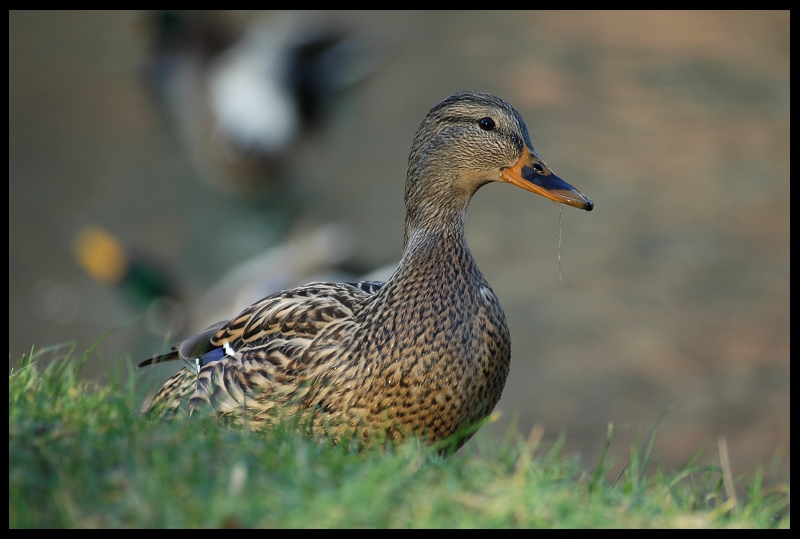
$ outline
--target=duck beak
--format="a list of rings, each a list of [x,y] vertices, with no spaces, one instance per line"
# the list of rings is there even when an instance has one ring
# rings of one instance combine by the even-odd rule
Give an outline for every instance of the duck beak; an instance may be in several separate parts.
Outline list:
[[[589,211],[594,207],[593,202],[579,191],[556,175],[550,168],[525,145],[521,156],[514,166],[502,169],[501,174],[502,180],[555,201]]]

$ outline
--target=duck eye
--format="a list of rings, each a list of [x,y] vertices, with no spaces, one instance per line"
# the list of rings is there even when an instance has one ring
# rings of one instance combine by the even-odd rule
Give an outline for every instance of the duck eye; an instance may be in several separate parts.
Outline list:
[[[484,117],[478,121],[480,128],[486,131],[492,131],[495,127],[495,123],[493,119],[489,117]]]

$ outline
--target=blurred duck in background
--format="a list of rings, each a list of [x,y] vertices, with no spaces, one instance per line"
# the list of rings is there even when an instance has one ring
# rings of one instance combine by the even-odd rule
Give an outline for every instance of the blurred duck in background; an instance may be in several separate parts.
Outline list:
[[[357,238],[352,228],[343,223],[331,222],[318,227],[295,231],[286,240],[236,265],[212,284],[201,297],[190,298],[178,285],[177,275],[166,263],[139,249],[133,249],[107,230],[94,226],[86,226],[75,236],[74,251],[75,259],[88,275],[98,283],[116,288],[122,301],[134,311],[143,313],[145,326],[154,337],[183,336],[197,332],[222,318],[229,317],[255,302],[277,291],[304,285],[315,281],[386,280],[396,268],[395,263],[368,273],[354,264],[353,257],[356,252]]]
[[[323,125],[338,101],[379,67],[381,60],[377,47],[362,34],[345,30],[326,20],[323,14],[290,12],[265,19],[261,16],[246,24],[236,24],[218,12],[159,11],[151,14],[149,19],[152,33],[150,53],[144,70],[146,83],[156,97],[169,121],[174,125],[201,177],[231,194],[250,196],[259,194],[272,195],[284,188],[290,167],[289,159],[305,137]]]
[[[292,171],[291,155],[302,155],[303,140],[325,124],[338,102],[381,65],[380,50],[361,33],[345,30],[321,13],[295,12],[251,17],[245,22],[240,13],[197,11],[158,11],[148,14],[149,50],[144,69],[144,83],[181,141],[200,177],[228,194],[262,204],[264,211],[284,215],[289,222],[287,238],[261,253],[243,253],[242,261],[208,287],[203,297],[190,297],[170,264],[151,255],[147,250],[132,249],[109,231],[91,226],[77,233],[74,246],[75,260],[96,282],[117,288],[121,300],[136,312],[143,312],[147,330],[155,336],[178,335],[201,330],[212,320],[228,317],[270,293],[314,281],[358,279],[364,272],[351,266],[357,240],[354,231],[342,223],[329,223],[313,228],[295,223],[302,220],[299,205],[288,186]]]
[[[173,272],[168,269],[166,265],[148,255],[125,246],[121,240],[108,231],[96,226],[86,226],[76,234],[73,244],[73,254],[77,263],[92,279],[101,284],[116,288],[121,298],[137,313],[143,313],[145,325],[150,333],[157,336],[182,334],[187,326],[184,296],[180,290]]]

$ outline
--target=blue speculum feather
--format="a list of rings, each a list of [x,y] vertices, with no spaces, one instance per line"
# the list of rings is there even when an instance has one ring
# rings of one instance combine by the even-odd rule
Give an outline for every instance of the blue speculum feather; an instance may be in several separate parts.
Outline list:
[[[207,352],[201,356],[200,360],[201,366],[204,366],[219,360],[225,356],[225,350],[221,347],[219,348],[215,348]]]

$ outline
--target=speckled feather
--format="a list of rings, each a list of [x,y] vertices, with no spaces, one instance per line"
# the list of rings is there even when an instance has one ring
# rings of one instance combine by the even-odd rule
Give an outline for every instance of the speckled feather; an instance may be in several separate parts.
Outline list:
[[[451,96],[432,109],[419,128],[412,145],[405,193],[406,213],[403,259],[388,282],[314,283],[263,298],[230,321],[220,323],[178,345],[172,353],[145,361],[142,365],[180,358],[187,366],[169,379],[155,396],[149,410],[163,417],[209,405],[221,416],[257,429],[308,413],[308,423],[315,436],[337,439],[351,431],[367,442],[385,437],[398,441],[415,432],[431,441],[444,439],[485,418],[499,401],[510,369],[510,335],[500,303],[473,260],[464,235],[465,214],[471,196],[485,183],[502,180],[503,171],[518,164],[526,147],[539,163],[522,118],[510,105],[490,94],[466,92]],[[480,119],[492,118],[491,130],[479,125]],[[469,439],[469,433],[458,440],[457,446]]]

